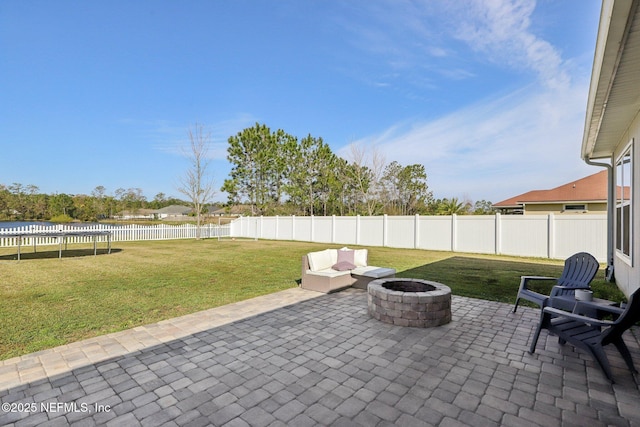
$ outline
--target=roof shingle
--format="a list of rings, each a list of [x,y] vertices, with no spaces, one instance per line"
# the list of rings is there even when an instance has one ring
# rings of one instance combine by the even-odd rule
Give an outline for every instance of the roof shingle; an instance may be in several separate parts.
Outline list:
[[[607,202],[607,169],[594,174],[549,190],[536,190],[530,191],[494,204],[495,207],[509,207],[520,206],[526,203],[590,202],[596,201],[603,202]]]

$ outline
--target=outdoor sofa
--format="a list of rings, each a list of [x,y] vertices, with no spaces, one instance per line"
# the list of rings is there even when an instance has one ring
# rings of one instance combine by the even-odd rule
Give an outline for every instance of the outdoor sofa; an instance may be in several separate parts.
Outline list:
[[[341,249],[327,249],[322,251],[312,252],[302,257],[302,273],[301,288],[327,293],[344,289],[351,286],[362,289],[366,289],[368,283],[372,280],[387,277],[395,277],[395,269],[372,266],[368,265],[368,249],[350,249],[345,247]]]

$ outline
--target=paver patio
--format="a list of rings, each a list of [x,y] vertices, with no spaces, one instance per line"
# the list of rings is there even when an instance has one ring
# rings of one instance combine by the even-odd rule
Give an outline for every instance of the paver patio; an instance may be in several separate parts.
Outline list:
[[[445,326],[426,329],[397,327],[371,319],[367,313],[366,292],[353,289],[328,295],[297,289],[290,290],[0,362],[0,425],[114,425],[192,426],[201,425],[258,426],[294,425],[371,426],[393,425],[488,426],[640,426],[640,389],[614,348],[608,350],[617,384],[611,385],[589,357],[569,346],[559,346],[556,338],[543,333],[535,355],[527,353],[529,339],[537,323],[539,310],[524,307],[513,315],[511,305],[455,296],[452,303],[453,321]],[[624,335],[636,363],[640,365],[639,329],[633,328]]]

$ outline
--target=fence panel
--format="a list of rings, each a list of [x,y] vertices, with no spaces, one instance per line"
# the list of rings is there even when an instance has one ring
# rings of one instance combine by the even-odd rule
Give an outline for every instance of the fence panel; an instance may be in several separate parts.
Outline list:
[[[278,234],[282,240],[293,240],[293,229],[294,217],[278,217],[278,222],[277,227],[278,231],[277,235]]]
[[[312,241],[316,242],[325,243],[333,243],[333,217],[312,217],[312,224],[313,236]]]
[[[550,258],[548,241],[549,227],[549,221],[547,215],[530,215],[528,216],[501,216],[500,221],[501,227],[500,232],[501,238],[499,242],[499,253],[508,255]]]
[[[0,228],[0,247],[18,247],[18,237],[3,237],[3,235],[14,234],[28,235],[22,238],[21,246],[37,246],[56,245],[60,243],[60,238],[48,236],[38,237],[38,233],[107,231],[111,233],[111,242],[126,241],[183,239],[196,238],[198,226],[192,224],[176,225],[120,225],[96,224],[92,225],[55,225],[51,226],[33,225],[9,228]],[[231,225],[220,226],[209,224],[200,227],[200,237],[207,238],[227,237],[231,236]],[[107,236],[64,235],[66,244],[84,243],[101,242],[107,242]],[[256,231],[249,228],[248,232]]]
[[[384,217],[380,216],[375,217],[359,217],[360,225],[360,235],[359,244],[365,246],[384,246],[383,231],[384,233],[383,222]]]
[[[312,236],[311,217],[294,217],[294,236],[292,236],[292,240],[305,241],[312,241]]]
[[[273,222],[262,220],[265,230],[259,230],[251,225],[258,222],[258,218],[240,218],[233,223],[229,232],[235,237],[263,237],[267,235],[275,239],[286,239],[338,244],[355,244],[365,246],[382,246],[477,253],[491,253],[508,255],[563,259],[576,252],[582,251],[591,252],[599,261],[606,262],[607,238],[607,215],[550,215],[511,216],[499,215],[473,216],[438,216],[312,217],[294,217],[292,226],[280,216],[277,230],[266,230],[267,226],[274,227]],[[288,233],[288,229],[294,229],[293,236]]]
[[[456,216],[456,226],[454,247],[456,251],[476,253],[485,253],[496,254],[496,216],[476,216]]]
[[[275,239],[279,238],[278,234],[279,230],[279,217],[259,217],[259,224],[260,238],[275,240]]]
[[[555,215],[554,222],[555,231],[553,237],[554,248],[552,257],[562,259],[568,257],[577,251],[576,248],[590,248],[590,253],[600,260],[606,260],[607,240],[607,221],[606,217],[597,216],[599,218],[583,215]]]
[[[415,248],[415,238],[416,216],[395,216],[393,217],[385,217],[386,223],[385,236],[386,234],[386,246],[398,248]]]
[[[449,251],[453,249],[451,240],[453,216],[425,216],[418,219],[418,243],[417,248],[427,250],[434,250]]]
[[[246,218],[246,222],[243,231],[245,231],[247,236],[257,237],[256,238],[260,237],[259,232],[259,225],[258,227],[259,218],[257,217],[253,217],[249,218]]]
[[[358,218],[354,217],[335,217],[335,239],[336,243],[345,244],[357,244],[358,238],[358,223],[357,225]]]

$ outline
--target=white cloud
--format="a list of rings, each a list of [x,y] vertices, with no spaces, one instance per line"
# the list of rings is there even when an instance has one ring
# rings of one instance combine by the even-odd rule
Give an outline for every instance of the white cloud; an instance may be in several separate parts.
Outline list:
[[[399,123],[378,134],[353,142],[376,150],[385,156],[388,161],[396,160],[402,164],[425,164],[429,185],[437,197],[461,197],[468,194],[472,199],[488,199],[495,202],[532,189],[551,188],[596,171],[580,161],[579,150],[584,120],[584,107],[587,81],[568,89],[550,89],[541,92],[538,86],[533,86],[494,100],[487,100],[434,120]],[[339,154],[346,158],[349,147],[344,147]]]
[[[344,8],[348,11],[335,18],[349,36],[345,41],[359,51],[369,53],[375,57],[375,61],[363,62],[364,68],[360,70],[362,79],[366,82],[377,81],[370,76],[381,73],[385,74],[390,70],[406,74],[417,71],[421,76],[424,72],[424,65],[434,61],[445,61],[452,53],[442,38],[449,37],[443,27],[441,15],[438,10],[438,2],[424,2],[409,0],[383,0],[364,3],[345,3]]]
[[[428,175],[428,182],[436,197],[470,197],[475,200],[486,199],[496,202],[532,189],[550,188],[598,171],[580,161],[579,155],[588,87],[588,76],[575,72],[575,59],[564,60],[558,50],[549,42],[535,35],[531,28],[531,17],[536,5],[535,0],[468,0],[452,2],[443,1],[422,3],[420,14],[414,10],[410,21],[414,36],[429,36],[429,32],[421,30],[414,18],[419,15],[427,22],[429,16],[439,16],[443,23],[440,27],[449,38],[464,42],[471,50],[481,53],[487,60],[505,68],[528,72],[535,77],[529,85],[511,93],[479,101],[436,119],[416,119],[395,124],[378,133],[353,142],[376,150],[390,161],[395,160],[403,164],[424,164]],[[451,67],[440,72],[450,79],[480,77],[463,68]],[[443,41],[442,52],[453,49]],[[345,157],[350,148],[344,147],[339,154]],[[428,40],[433,47],[434,38]],[[398,18],[394,14],[387,19]]]
[[[228,141],[229,136],[235,135],[239,132],[246,128],[254,125],[256,121],[251,114],[241,113],[232,118],[219,121],[212,124],[204,122],[197,121],[181,126],[161,121],[153,122],[152,128],[149,132],[149,138],[153,140],[153,146],[156,150],[172,154],[178,156],[185,156],[184,148],[189,145],[187,130],[197,122],[203,125],[205,132],[211,132],[211,140],[209,145],[208,156],[211,160],[226,160]]]
[[[569,76],[563,68],[561,55],[550,43],[534,35],[530,29],[531,17],[536,5],[535,0],[482,0],[469,2],[456,2],[457,9],[455,13],[457,23],[455,37],[465,42],[473,49],[487,55],[490,60],[518,68],[529,69],[537,74],[542,83],[550,87],[562,87],[568,85],[570,81]]]
[[[423,75],[425,66],[445,77],[455,80],[474,77],[474,71],[464,68],[473,66],[466,57],[469,53],[456,50],[451,41],[463,42],[472,52],[476,52],[485,60],[504,68],[535,75],[544,86],[559,88],[570,85],[570,75],[567,71],[560,52],[549,42],[535,35],[531,28],[531,18],[536,8],[536,0],[455,0],[406,1],[390,0],[367,4],[342,23],[343,27],[353,36],[348,40],[359,50],[368,52],[382,59],[381,63],[393,70],[400,71],[408,75],[416,71]],[[381,73],[369,66],[364,74]]]

